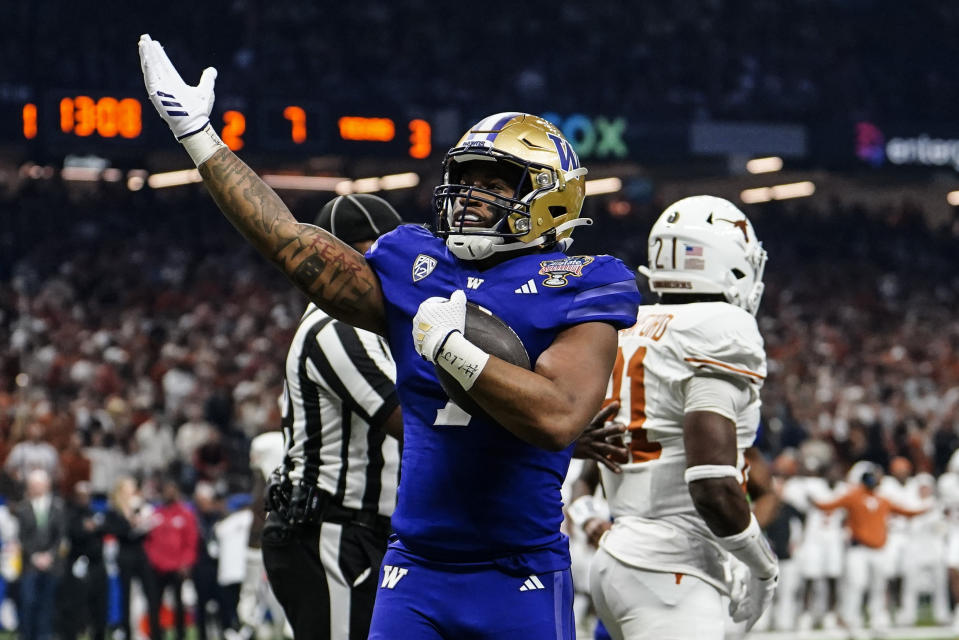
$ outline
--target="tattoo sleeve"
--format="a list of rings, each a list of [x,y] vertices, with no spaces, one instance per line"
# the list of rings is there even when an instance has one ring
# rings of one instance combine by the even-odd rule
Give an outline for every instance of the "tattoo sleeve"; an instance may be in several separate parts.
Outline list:
[[[251,169],[228,149],[221,149],[198,168],[205,185],[226,217],[247,239],[261,253],[279,268],[302,291],[321,308],[332,316],[357,327],[381,333],[385,333],[385,317],[382,293],[378,279],[362,255],[320,228],[296,221],[278,195]]]

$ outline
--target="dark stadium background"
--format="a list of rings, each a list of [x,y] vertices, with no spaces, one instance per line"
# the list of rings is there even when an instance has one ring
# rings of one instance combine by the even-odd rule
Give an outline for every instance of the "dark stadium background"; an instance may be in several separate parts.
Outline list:
[[[805,451],[823,465],[908,458],[919,471],[940,475],[959,444],[959,71],[959,4],[942,0],[692,0],[685,2],[508,3],[460,4],[415,0],[343,3],[246,0],[160,3],[0,1],[0,460],[18,442],[29,419],[41,420],[51,443],[66,452],[75,432],[86,446],[105,437],[98,460],[151,481],[171,472],[189,489],[199,478],[212,482],[224,497],[249,491],[249,437],[275,424],[282,356],[305,300],[248,247],[187,172],[193,167],[145,98],[135,47],[140,32],[160,40],[188,83],[208,64],[219,68],[213,122],[259,173],[275,176],[278,191],[299,219],[308,221],[337,190],[373,191],[391,201],[409,222],[430,223],[430,189],[439,181],[443,153],[469,125],[490,112],[517,110],[550,116],[575,143],[595,185],[583,212],[596,223],[576,231],[573,252],[614,254],[633,267],[645,261],[645,234],[665,203],[702,192],[731,199],[749,215],[770,256],[759,320],[770,358],[759,447],[769,461],[786,450]],[[136,430],[150,419],[176,433],[185,422],[207,422],[214,434],[196,459],[178,453],[163,468],[144,467]],[[15,501],[16,485],[0,474],[0,496]],[[305,141],[294,141],[296,123],[305,125]]]

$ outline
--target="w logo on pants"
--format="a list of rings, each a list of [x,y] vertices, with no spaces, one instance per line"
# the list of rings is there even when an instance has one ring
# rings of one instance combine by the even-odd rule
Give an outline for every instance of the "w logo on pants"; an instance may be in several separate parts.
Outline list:
[[[383,570],[383,580],[381,586],[383,588],[393,589],[400,580],[408,573],[408,569],[389,565],[384,565]]]

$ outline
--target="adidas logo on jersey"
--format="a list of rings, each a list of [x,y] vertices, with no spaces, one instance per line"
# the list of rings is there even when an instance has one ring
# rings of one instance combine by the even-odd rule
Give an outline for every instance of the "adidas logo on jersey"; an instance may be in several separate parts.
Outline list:
[[[545,587],[536,575],[531,575],[518,590],[522,592],[525,591],[540,590],[545,589]]]
[[[514,293],[521,294],[534,294],[538,293],[537,288],[533,279],[531,279],[521,286],[521,287],[514,290]]]
[[[389,565],[384,565],[383,570],[383,580],[381,586],[383,588],[393,589],[400,580],[408,573],[408,569]]]

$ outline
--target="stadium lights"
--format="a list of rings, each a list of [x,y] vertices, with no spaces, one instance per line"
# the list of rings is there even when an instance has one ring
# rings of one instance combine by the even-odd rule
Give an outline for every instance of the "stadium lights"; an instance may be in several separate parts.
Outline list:
[[[585,191],[587,196],[619,192],[622,188],[622,180],[617,177],[610,177],[592,180],[587,180],[585,184]]]
[[[752,174],[758,174],[776,172],[781,170],[783,166],[783,162],[782,158],[775,156],[768,157],[756,158],[749,160],[746,164],[746,170]]]
[[[72,166],[66,166],[61,171],[61,178],[64,180],[90,182],[99,181],[102,169],[98,167]]]
[[[417,186],[421,180],[415,171],[378,177],[372,177],[353,180],[343,177],[268,174],[263,176],[264,181],[274,189],[283,190],[330,191],[343,195],[353,193],[369,193],[378,191],[408,188]]]
[[[742,202],[749,204],[762,203],[774,200],[780,200],[811,196],[815,191],[815,185],[810,181],[803,181],[801,182],[784,184],[767,187],[756,188],[743,190],[740,195]]]
[[[138,191],[142,189],[145,184],[148,174],[146,170],[140,169],[133,169],[128,172],[127,177],[127,186],[130,191]]]
[[[407,172],[405,173],[395,174],[384,176],[380,179],[380,189],[385,190],[390,190],[416,187],[420,181],[419,175],[414,172]]]
[[[417,186],[421,180],[415,171],[378,177],[363,178],[351,181],[347,180],[337,186],[336,192],[341,195],[346,195],[352,193],[369,193],[378,191],[411,188]]]
[[[337,186],[336,192],[341,195],[352,193],[371,193],[379,190],[380,180],[376,177],[357,179],[351,182],[347,181]]]
[[[262,179],[274,189],[285,190],[326,191],[336,191],[337,185],[349,179],[341,177],[265,174]]]
[[[952,191],[948,193],[946,198],[948,203],[952,206],[959,206],[959,191]]]
[[[147,183],[152,189],[157,189],[194,183],[201,182],[202,178],[196,169],[181,170],[169,172],[152,174],[147,178]]]

